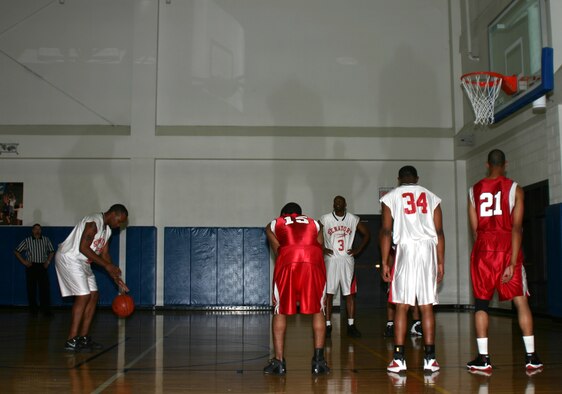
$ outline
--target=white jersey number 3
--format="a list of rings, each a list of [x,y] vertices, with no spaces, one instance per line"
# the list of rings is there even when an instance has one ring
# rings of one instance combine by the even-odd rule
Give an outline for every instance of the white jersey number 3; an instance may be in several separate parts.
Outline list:
[[[480,202],[481,200],[480,209],[480,217],[488,217],[502,215],[501,202],[501,191],[499,191],[494,195],[488,192],[480,194]]]

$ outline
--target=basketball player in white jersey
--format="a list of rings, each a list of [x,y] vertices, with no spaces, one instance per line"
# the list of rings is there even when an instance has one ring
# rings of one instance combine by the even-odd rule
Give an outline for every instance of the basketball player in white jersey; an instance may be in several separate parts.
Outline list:
[[[346,308],[348,321],[347,328],[347,334],[352,337],[362,337],[354,322],[355,314],[355,297],[357,290],[354,268],[355,264],[354,256],[362,252],[370,240],[370,234],[368,228],[361,222],[359,217],[348,212],[345,198],[341,196],[335,196],[333,203],[333,212],[324,215],[319,219],[323,227],[324,241],[324,259],[326,264],[327,278],[326,319],[326,336],[330,338],[332,329],[331,317],[333,298],[339,287],[346,300]],[[352,249],[356,230],[363,236],[361,243],[356,249]]]
[[[91,267],[91,263],[96,263],[104,268],[122,291],[129,290],[121,278],[121,270],[111,260],[108,241],[112,232],[111,228],[117,228],[128,219],[128,211],[122,204],[114,204],[107,212],[88,215],[78,223],[64,242],[60,244],[55,256],[57,276],[62,297],[74,296],[71,318],[71,325],[64,349],[71,352],[76,352],[101,348],[100,344],[94,342],[89,335],[89,331],[99,296],[96,280]]]
[[[394,357],[386,371],[393,373],[399,373],[407,369],[404,353],[404,345],[407,321],[407,312],[410,306],[414,306],[417,299],[422,315],[423,334],[425,349],[423,370],[432,373],[438,371],[440,367],[435,358],[435,320],[433,312],[433,305],[438,303],[437,290],[437,283],[441,282],[444,274],[444,236],[442,222],[441,199],[429,190],[417,184],[418,180],[417,170],[412,165],[400,168],[398,178],[399,186],[381,198],[382,208],[382,220],[380,238],[383,280],[391,283],[388,301],[396,304],[394,339],[395,341]],[[395,262],[392,266],[390,251],[392,242],[396,245]]]

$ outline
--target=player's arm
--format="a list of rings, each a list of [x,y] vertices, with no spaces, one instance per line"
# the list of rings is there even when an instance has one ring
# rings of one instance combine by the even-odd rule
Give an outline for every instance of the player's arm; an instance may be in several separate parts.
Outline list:
[[[100,252],[100,256],[106,261],[111,262],[109,266],[104,267],[108,273],[112,278],[119,288],[121,293],[127,292],[130,290],[125,283],[121,278],[121,271],[119,267],[113,263],[112,259],[109,252],[109,243],[106,243]]]
[[[94,240],[95,236],[97,233],[97,225],[93,222],[88,222],[85,226],[80,242],[79,251],[92,262],[97,264],[103,267],[117,284],[121,287],[119,282],[123,283],[120,278],[121,270],[111,262],[111,258],[109,257],[108,244],[106,244],[99,255],[98,255],[92,250],[90,246]]]
[[[513,275],[514,271],[520,251],[522,242],[522,228],[524,212],[524,194],[523,189],[517,185],[515,197],[515,204],[512,213],[512,243],[511,258],[510,265],[505,270],[501,282],[506,283],[510,281]]]
[[[441,207],[439,204],[434,211],[434,223],[437,235],[438,240],[437,245],[437,258],[438,270],[437,283],[440,283],[442,281],[444,274],[444,261],[445,243],[445,239],[442,220],[442,212]]]
[[[324,239],[325,237],[323,236],[323,240],[321,244],[323,248],[323,252],[324,254],[329,256],[333,255],[333,250],[325,246]],[[324,231],[325,227],[321,221],[319,220],[318,222],[321,228],[320,233],[321,231],[322,235],[324,234]]]
[[[270,246],[275,256],[277,256],[280,244],[277,238],[271,229],[271,224],[269,223],[265,228],[267,238]]]
[[[390,268],[392,263],[389,258],[392,241],[392,233],[393,221],[391,213],[389,207],[383,203],[381,208],[382,212],[381,229],[379,233],[379,240],[381,252],[382,270],[381,274],[384,281],[389,282],[391,281]]]
[[[364,223],[360,222],[359,221],[356,231],[360,233],[362,236],[362,242],[357,248],[348,250],[348,254],[354,256],[355,256],[359,254],[365,249],[368,244],[370,240],[370,232],[366,225]]]
[[[324,248],[324,239],[322,225],[319,221],[320,229],[318,232],[317,240],[320,245]]]

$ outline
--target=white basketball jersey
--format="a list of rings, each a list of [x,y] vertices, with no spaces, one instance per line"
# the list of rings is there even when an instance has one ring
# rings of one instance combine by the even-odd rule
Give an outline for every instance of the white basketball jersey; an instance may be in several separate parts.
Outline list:
[[[394,220],[393,229],[393,240],[394,244],[398,244],[411,241],[427,240],[429,239],[437,243],[437,236],[434,223],[434,211],[441,201],[439,197],[424,187],[414,184],[408,184],[399,186],[388,193],[381,198],[380,202],[385,204],[390,210]]]
[[[96,213],[85,217],[78,223],[64,242],[59,245],[58,253],[60,253],[79,261],[86,262],[88,261],[87,257],[80,252],[80,243],[86,224],[93,221],[97,227],[97,232],[90,247],[95,253],[99,255],[110,237],[112,232],[109,226],[104,225],[103,213]]]
[[[325,247],[333,250],[334,256],[348,256],[347,251],[352,249],[356,229],[360,219],[359,217],[351,213],[347,213],[342,217],[336,216],[334,212],[321,216],[320,221],[324,227],[323,229],[324,241]]]

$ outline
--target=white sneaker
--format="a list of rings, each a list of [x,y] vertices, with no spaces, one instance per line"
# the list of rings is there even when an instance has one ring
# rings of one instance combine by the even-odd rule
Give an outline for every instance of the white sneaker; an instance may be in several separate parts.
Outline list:
[[[424,371],[431,372],[435,372],[439,370],[440,368],[440,366],[436,359],[428,359],[424,358]]]
[[[398,373],[402,371],[406,371],[407,370],[406,361],[402,359],[393,359],[390,363],[387,368],[387,371],[390,372]]]

